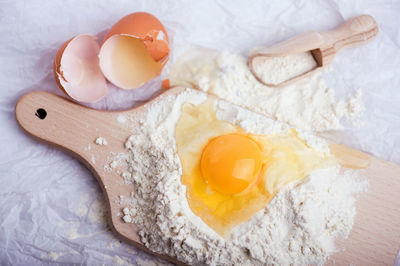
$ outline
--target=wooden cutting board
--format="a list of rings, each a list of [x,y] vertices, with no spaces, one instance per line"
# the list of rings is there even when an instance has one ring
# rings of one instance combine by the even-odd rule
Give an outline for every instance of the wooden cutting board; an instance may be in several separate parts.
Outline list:
[[[110,224],[116,235],[121,239],[135,246],[153,254],[142,245],[135,224],[126,223],[116,214],[122,211],[123,206],[119,204],[120,194],[129,198],[134,187],[124,183],[121,174],[127,167],[120,164],[114,169],[105,169],[103,165],[108,165],[116,154],[125,152],[124,143],[130,135],[151,102],[159,101],[165,94],[179,94],[183,88],[174,88],[166,92],[152,101],[132,110],[113,112],[96,110],[85,107],[69,101],[62,97],[46,92],[33,92],[25,95],[17,103],[15,112],[18,123],[30,136],[37,140],[56,147],[67,152],[78,159],[88,167],[97,179],[108,203]],[[361,170],[369,180],[370,184],[369,192],[361,195],[357,201],[357,213],[354,226],[350,236],[344,243],[338,244],[346,249],[336,254],[330,259],[329,264],[346,265],[350,264],[363,265],[393,265],[397,252],[400,247],[400,166],[395,164],[371,157],[371,164],[365,169]],[[349,148],[345,148],[342,153],[352,159],[355,151]],[[107,145],[98,145],[94,143],[98,137],[102,137],[107,141]],[[154,254],[175,263],[182,264],[172,258]],[[122,123],[121,117],[130,117],[128,122]]]

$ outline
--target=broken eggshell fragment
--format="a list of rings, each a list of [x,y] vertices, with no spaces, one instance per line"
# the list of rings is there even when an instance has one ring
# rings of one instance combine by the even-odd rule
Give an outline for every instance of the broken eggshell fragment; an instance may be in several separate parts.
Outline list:
[[[54,61],[54,72],[57,83],[62,90],[69,96],[77,101],[91,103],[96,102],[103,98],[107,93],[106,81],[102,72],[99,66],[99,61],[98,56],[100,49],[95,37],[90,35],[79,35],[67,41],[58,51]]]
[[[162,69],[168,60],[170,50],[168,37],[165,28],[158,19],[149,13],[141,12],[137,12],[124,17],[115,24],[110,30],[105,37],[99,53],[99,65],[105,77],[116,86],[127,90],[137,88],[160,74]]]
[[[160,74],[169,57],[169,40],[165,29],[159,20],[149,13],[137,12],[126,16],[116,23],[107,34],[100,48],[95,37],[90,35],[79,35],[66,42],[59,50],[54,61],[54,72],[57,83],[65,93],[77,101],[90,103],[98,101],[107,94],[107,86],[105,78],[118,87],[125,89],[132,89],[137,88]]]

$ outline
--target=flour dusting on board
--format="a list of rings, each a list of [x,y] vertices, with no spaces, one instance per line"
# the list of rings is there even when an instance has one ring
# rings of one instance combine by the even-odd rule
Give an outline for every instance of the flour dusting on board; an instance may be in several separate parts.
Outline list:
[[[180,116],[182,105],[187,102],[197,105],[207,100],[206,94],[195,90],[187,89],[178,95],[165,95],[151,105],[140,121],[139,126],[125,144],[130,156],[128,161],[130,174],[126,176],[126,183],[133,182],[135,190],[131,198],[120,198],[123,205],[123,221],[137,224],[142,243],[152,251],[168,255],[188,264],[229,265],[241,265],[290,264],[299,265],[324,263],[329,256],[336,251],[335,240],[346,239],[351,229],[355,213],[354,195],[366,189],[367,183],[361,180],[354,171],[347,170],[340,174],[337,166],[312,172],[304,182],[293,183],[281,190],[265,208],[255,214],[250,220],[235,227],[228,238],[221,237],[191,211],[186,198],[186,187],[181,183],[182,167],[178,155],[174,136],[176,124]],[[217,117],[235,124],[245,130],[257,134],[284,133],[290,126],[270,119],[218,99],[215,105]],[[329,150],[326,141],[299,130],[299,136],[315,149],[324,152]]]
[[[215,95],[230,102],[286,123],[294,127],[306,130],[317,131],[337,130],[344,129],[340,121],[344,119],[353,120],[360,116],[364,109],[361,90],[357,91],[355,95],[346,100],[337,100],[333,89],[329,88],[321,77],[319,73],[289,85],[276,88],[266,86],[257,81],[249,69],[246,57],[226,52],[218,52],[206,49],[189,50],[173,65],[169,78],[172,86],[179,85],[196,88]],[[282,59],[280,67],[275,68],[267,63],[259,71],[267,75],[269,71],[273,71],[277,78],[283,78],[290,74],[298,72],[297,65],[301,70],[309,65],[309,56],[305,58],[295,58],[290,57]]]
[[[108,144],[106,139],[102,137],[98,137],[94,142],[95,142],[95,144],[103,146],[106,146]]]

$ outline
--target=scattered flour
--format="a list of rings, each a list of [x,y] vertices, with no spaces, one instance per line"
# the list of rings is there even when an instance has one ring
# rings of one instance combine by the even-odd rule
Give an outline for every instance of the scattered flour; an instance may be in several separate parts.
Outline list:
[[[48,255],[47,256],[50,260],[55,261],[61,256],[64,254],[61,252],[50,252],[46,254]]]
[[[129,223],[133,221],[133,219],[132,218],[136,216],[136,209],[133,208],[131,209],[127,207],[124,207],[122,211],[124,215],[122,218],[124,221],[124,222]]]
[[[132,198],[121,198],[127,208],[122,209],[126,221],[135,223],[139,229],[138,233],[144,245],[152,251],[168,255],[188,264],[229,265],[264,265],[268,264],[289,265],[322,264],[335,250],[335,240],[345,239],[351,230],[355,213],[354,194],[366,189],[367,183],[362,181],[354,171],[339,172],[339,168],[335,167],[313,172],[303,183],[293,183],[279,192],[265,208],[257,213],[248,221],[236,227],[228,239],[224,239],[211,229],[197,216],[190,210],[186,197],[186,188],[180,181],[182,170],[180,160],[177,154],[174,136],[175,125],[179,118],[182,104],[188,102],[198,105],[207,98],[206,94],[196,90],[186,89],[178,95],[164,95],[151,105],[140,121],[139,126],[125,144],[130,153],[129,166],[130,175],[126,175],[126,182],[134,182],[135,190]],[[289,126],[218,99],[216,106],[217,118],[227,120],[255,134],[284,133]],[[299,135],[313,148],[322,151],[328,151],[328,146],[326,142],[310,134],[300,131]]]
[[[107,224],[107,215],[108,213],[105,198],[101,197],[94,200],[89,207],[88,212],[89,210],[87,217],[90,222],[93,223]]]
[[[123,115],[121,114],[117,116],[117,122],[121,124],[125,124],[127,120],[127,118]]]
[[[343,129],[340,119],[356,119],[364,109],[361,90],[357,91],[354,97],[344,100],[336,100],[334,91],[326,85],[318,72],[310,77],[302,79],[295,83],[277,88],[266,86],[257,81],[247,65],[247,60],[244,56],[204,49],[196,49],[186,53],[173,65],[169,78],[172,86],[179,85],[195,88],[215,95],[230,102],[286,123],[294,127],[305,130],[317,131],[338,130]],[[283,74],[288,71],[285,63],[281,70]]]
[[[79,205],[75,212],[78,216],[82,218],[86,218],[90,223],[103,223],[106,221],[107,215],[107,209],[105,200],[103,197],[103,195],[97,192],[93,191],[92,195],[96,195],[94,199],[89,196],[89,194],[85,194],[81,196],[80,200]]]
[[[113,259],[113,263],[116,265],[126,265],[124,266],[130,265],[134,265],[130,263],[119,256],[114,256]]]
[[[317,64],[311,52],[302,52],[304,53],[291,54],[283,56],[269,57],[262,57],[263,62],[259,64],[255,64],[254,70],[257,75],[263,82],[267,84],[278,85],[286,81],[303,74],[317,67]]]
[[[108,144],[105,138],[101,137],[99,137],[95,140],[95,144],[100,145],[106,146]]]
[[[93,164],[95,164],[96,163],[95,156],[93,155],[91,155],[90,159]]]
[[[79,217],[83,217],[87,215],[89,208],[88,210],[89,198],[89,194],[86,193],[80,197],[79,205],[75,212]]]
[[[118,162],[117,161],[113,161],[109,164],[110,168],[116,168],[118,164]]]
[[[160,262],[157,261],[157,262],[146,260],[140,258],[136,258],[136,262],[137,266],[167,266],[172,265],[172,264]]]

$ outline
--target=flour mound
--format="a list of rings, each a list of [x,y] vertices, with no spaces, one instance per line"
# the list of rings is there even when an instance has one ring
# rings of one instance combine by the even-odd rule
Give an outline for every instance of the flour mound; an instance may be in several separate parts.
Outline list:
[[[180,181],[182,170],[176,147],[174,136],[175,125],[179,118],[182,104],[186,102],[199,105],[208,96],[198,91],[187,89],[176,97],[171,95],[163,97],[151,106],[141,122],[136,134],[127,140],[126,147],[129,151],[129,168],[130,174],[125,176],[135,185],[135,192],[128,205],[135,214],[132,221],[138,226],[140,239],[146,247],[155,252],[171,256],[191,265],[240,265],[291,264],[298,265],[323,263],[336,249],[334,244],[335,239],[346,238],[352,228],[355,211],[353,194],[365,189],[365,184],[357,180],[354,172],[349,171],[339,175],[338,168],[333,168],[317,171],[311,174],[304,183],[295,183],[278,193],[266,208],[258,212],[248,221],[236,227],[233,231],[229,239],[224,239],[211,229],[197,216],[190,210],[186,197],[186,188]],[[247,130],[251,129],[261,133],[277,133],[287,131],[287,126],[223,101],[216,101],[217,114]],[[327,150],[327,143],[313,136],[300,132],[310,145],[322,151]]]
[[[257,81],[249,69],[246,57],[226,52],[218,52],[207,49],[194,49],[184,54],[172,67],[169,77],[172,86],[181,85],[195,88],[215,95],[227,101],[283,122],[300,129],[314,131],[341,130],[343,126],[341,120],[346,119],[357,124],[356,120],[364,110],[361,90],[356,91],[355,95],[346,100],[336,100],[334,90],[329,88],[321,76],[321,71],[309,77],[292,84],[276,88],[266,86]],[[296,72],[297,61],[296,57],[288,57],[279,69],[274,69],[274,77],[282,77],[289,73]],[[266,63],[265,70],[257,69],[261,73],[267,74],[271,69],[270,65]]]

